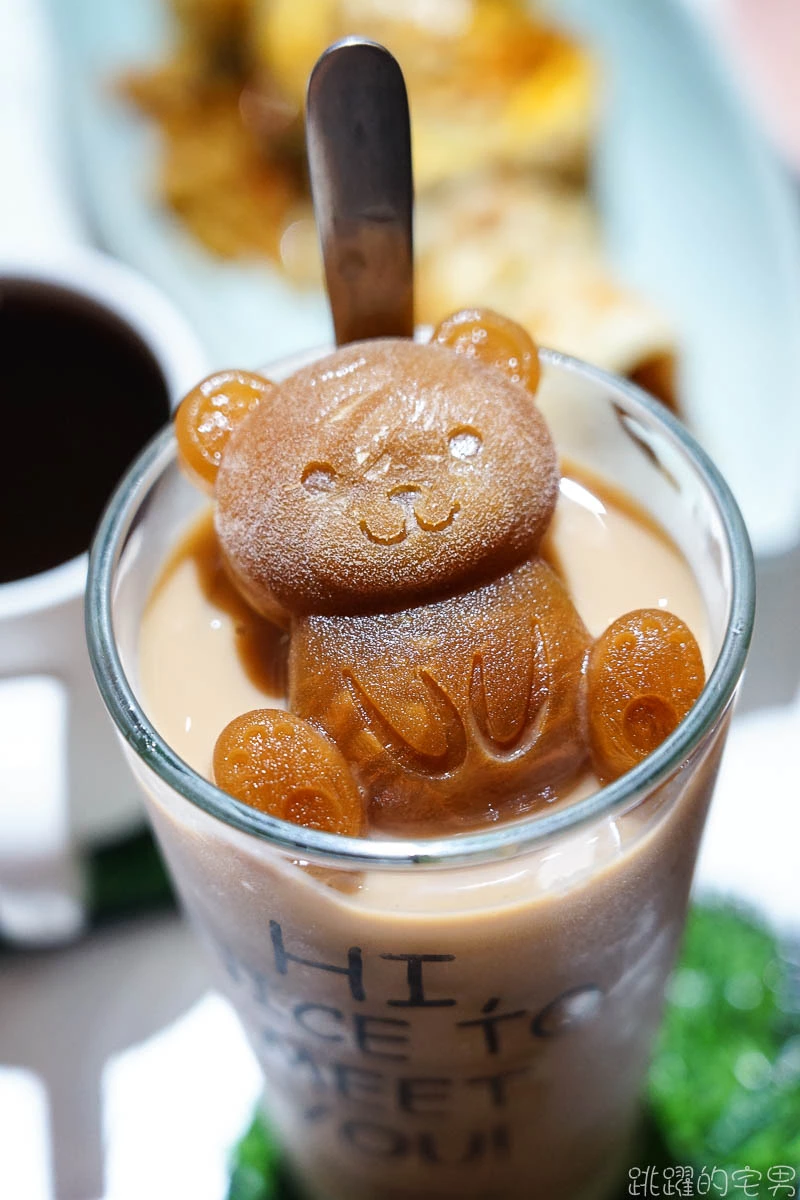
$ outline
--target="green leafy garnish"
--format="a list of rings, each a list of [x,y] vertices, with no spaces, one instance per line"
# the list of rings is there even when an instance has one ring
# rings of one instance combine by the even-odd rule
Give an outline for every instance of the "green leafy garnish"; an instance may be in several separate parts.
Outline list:
[[[96,849],[88,859],[86,866],[87,888],[87,905],[94,925],[139,915],[145,912],[174,906],[174,898],[169,879],[158,849],[149,833],[144,831],[138,834]]]
[[[768,932],[758,921],[728,905],[695,906],[689,918],[681,959],[669,987],[665,1018],[650,1076],[649,1095],[658,1126],[674,1161],[699,1166],[711,1163],[729,1171],[748,1167],[763,1174],[780,1163],[800,1169],[800,981]]]
[[[268,1132],[260,1113],[256,1113],[249,1128],[234,1150],[231,1177],[227,1200],[275,1200],[280,1153]]]

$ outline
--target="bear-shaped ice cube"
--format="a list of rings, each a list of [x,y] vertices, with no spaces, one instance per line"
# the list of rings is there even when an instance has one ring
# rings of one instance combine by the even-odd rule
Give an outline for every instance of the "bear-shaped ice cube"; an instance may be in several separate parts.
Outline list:
[[[246,599],[264,617],[290,628],[289,705],[293,717],[262,709],[238,719],[221,736],[215,756],[216,781],[239,798],[282,817],[336,832],[355,833],[368,826],[398,833],[447,832],[518,814],[558,797],[590,762],[602,782],[618,777],[658,745],[686,714],[703,686],[703,664],[696,642],[682,621],[657,609],[626,614],[593,643],[564,585],[538,552],[557,500],[559,476],[555,445],[534,399],[539,369],[535,347],[523,329],[494,314],[470,310],[443,321],[429,345],[391,338],[346,346],[277,384],[240,372],[226,372],[191,392],[178,414],[179,449],[191,472],[214,486],[217,534],[230,575]],[[302,749],[290,771],[292,737]]]

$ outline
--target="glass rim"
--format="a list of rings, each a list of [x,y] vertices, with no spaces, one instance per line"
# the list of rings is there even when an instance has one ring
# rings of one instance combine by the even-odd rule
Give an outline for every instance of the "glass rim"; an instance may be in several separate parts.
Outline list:
[[[714,502],[725,533],[732,578],[729,616],[721,648],[699,699],[670,736],[642,762],[619,779],[576,802],[478,830],[430,838],[356,838],[310,829],[277,819],[236,800],[195,771],[177,755],[147,719],[126,676],[114,637],[112,599],[116,571],[129,533],[143,501],[177,455],[171,423],[158,433],[138,456],[114,492],[97,529],[90,554],[86,596],[86,629],[90,660],[103,701],[124,740],[147,766],[182,798],[223,823],[297,857],[353,869],[466,866],[516,856],[560,834],[571,831],[601,817],[618,815],[666,780],[714,727],[734,694],[744,667],[754,621],[755,577],[752,552],[744,521],[728,484],[697,441],[669,411],[631,382],[560,352],[541,349],[542,364],[587,379],[621,398],[629,415],[647,417],[690,462]]]

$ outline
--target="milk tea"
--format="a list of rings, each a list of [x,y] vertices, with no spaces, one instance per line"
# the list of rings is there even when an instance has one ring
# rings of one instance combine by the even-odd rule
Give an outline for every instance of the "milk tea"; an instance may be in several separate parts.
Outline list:
[[[302,1183],[322,1200],[596,1200],[610,1194],[629,1155],[642,1077],[683,926],[692,872],[724,734],[724,723],[665,783],[624,813],[583,824],[515,857],[465,867],[361,870],[312,862],[240,833],[185,802],[148,770],[145,779],[150,812],[188,910],[211,947],[267,1079],[267,1111]],[[195,771],[210,778],[214,741],[227,721],[250,709],[284,704],[287,637],[244,605],[225,574],[209,513],[184,532],[154,591],[142,621],[139,648],[140,688],[146,713],[160,734]],[[707,615],[690,569],[668,538],[624,497],[593,477],[563,463],[559,501],[543,552],[567,586],[592,637],[630,608],[667,608],[687,622],[708,656]],[[587,771],[553,807],[563,809],[600,786]]]

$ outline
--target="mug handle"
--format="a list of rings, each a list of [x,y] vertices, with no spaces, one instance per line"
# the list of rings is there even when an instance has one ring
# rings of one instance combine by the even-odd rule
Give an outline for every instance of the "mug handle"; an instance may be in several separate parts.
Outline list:
[[[0,680],[0,935],[11,942],[43,945],[66,941],[78,935],[85,927],[84,875],[72,845],[69,804],[68,735],[69,700],[66,685],[52,676],[30,675]]]

